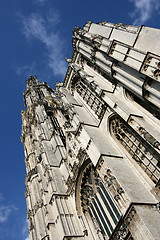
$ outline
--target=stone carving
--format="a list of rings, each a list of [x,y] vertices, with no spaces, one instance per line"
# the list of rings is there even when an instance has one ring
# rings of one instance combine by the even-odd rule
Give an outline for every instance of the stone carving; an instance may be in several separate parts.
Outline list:
[[[42,155],[40,153],[37,158],[37,163],[41,163],[42,159]]]
[[[125,122],[118,116],[114,116],[110,122],[111,132],[116,139],[126,150],[137,163],[141,166],[142,166],[143,170],[147,173],[154,183],[157,183],[159,180],[160,170],[158,164],[160,156],[160,154],[153,149],[151,145],[150,147],[147,142],[142,140],[141,136],[136,132]],[[144,129],[140,127],[139,131],[141,131],[141,133],[145,139],[153,145],[159,147],[159,143]]]
[[[26,176],[26,180],[29,181],[30,181],[31,177],[36,174],[37,174],[37,167],[34,168],[27,173]]]
[[[85,150],[86,149],[80,148],[78,152],[77,157],[79,160],[80,161],[81,159],[83,162],[86,157],[87,159],[87,154]]]
[[[30,194],[28,183],[25,178],[25,184],[26,192],[25,193],[27,196],[27,198]]]
[[[100,44],[102,41],[103,37],[97,34],[92,34],[91,39],[93,41],[97,40],[95,41],[97,42],[98,41]],[[93,43],[94,45],[94,42]]]
[[[69,66],[66,74],[64,83],[56,83],[56,90],[52,90],[46,83],[39,83],[36,77],[30,77],[27,82],[27,89],[24,95],[27,112],[22,111],[23,124],[22,131],[22,140],[24,144],[27,170],[26,181],[26,195],[30,230],[34,228],[30,235],[31,240],[48,238],[55,239],[103,239],[132,240],[130,231],[135,230],[136,238],[143,236],[144,226],[147,220],[147,212],[142,211],[146,201],[153,198],[151,188],[160,185],[159,153],[156,148],[160,151],[160,143],[153,138],[145,129],[149,129],[149,125],[157,126],[159,121],[145,110],[145,102],[148,108],[158,108],[154,101],[158,101],[158,84],[160,72],[160,61],[159,56],[149,56],[149,51],[156,51],[156,46],[144,40],[145,35],[149,37],[153,30],[147,29],[147,35],[144,27],[140,28],[119,24],[103,23],[102,25],[89,23],[84,29],[76,28],[74,32],[73,42],[74,52],[71,59],[66,59]],[[138,124],[134,129],[132,124],[128,124],[130,116],[144,124],[142,129],[138,129]],[[125,100],[124,87],[134,95],[132,104]],[[144,220],[144,224],[137,229],[132,229],[134,222],[140,219]],[[78,223],[78,214],[82,214],[87,228]],[[160,205],[151,203],[150,206],[154,206],[156,210],[151,212],[157,217]],[[154,227],[152,221],[147,231],[154,235]],[[131,202],[135,202],[135,207],[139,216],[130,208]],[[109,56],[110,43],[113,42],[113,56]],[[120,115],[115,119],[110,118],[114,112]],[[139,31],[137,35],[127,33],[127,31]],[[150,97],[146,98],[144,93],[145,87]],[[149,105],[152,95],[154,106]],[[146,56],[142,45],[143,41],[146,48]],[[110,238],[110,236],[115,230],[115,237]],[[123,154],[124,160],[119,156],[118,152]],[[140,208],[136,200],[141,199]],[[97,132],[91,132],[94,125]],[[146,173],[154,182],[147,179]],[[144,63],[146,71],[142,73]],[[104,114],[107,108],[111,111]],[[100,155],[104,157],[98,162]],[[138,43],[139,49],[134,49]],[[141,107],[136,104],[136,98]],[[157,34],[154,29],[155,39]],[[159,226],[157,220],[155,225]],[[134,173],[129,176],[129,172]]]
[[[63,114],[67,119],[68,124],[71,124],[70,120],[71,122],[73,118],[76,113],[74,109],[74,106],[72,104],[68,104],[68,103],[64,105],[63,104],[62,112]]]
[[[87,32],[85,30],[78,27],[75,27],[74,31],[73,29],[73,33],[75,37],[75,38],[79,39],[83,38],[83,35]]]
[[[80,77],[78,73],[74,73],[71,78],[71,82],[70,86],[71,94],[74,95],[76,84],[79,80],[80,82]]]
[[[27,89],[28,88],[29,88],[33,86],[33,85],[37,85],[39,82],[36,76],[31,76],[30,74],[30,78],[29,76],[28,80],[26,80]]]
[[[82,54],[80,54],[78,59],[77,62],[81,67],[84,71],[84,63],[85,61]]]
[[[56,95],[54,96],[47,96],[44,98],[51,108],[53,108],[53,110],[60,109],[61,109],[63,105],[60,99],[57,98]]]
[[[72,80],[73,78],[78,76],[79,77],[83,77],[81,78],[85,77],[82,75],[86,75],[85,74],[83,70],[83,67],[77,65],[72,63],[69,64],[72,69],[73,69],[74,73],[73,77],[72,75]]]
[[[101,156],[101,160],[100,158],[99,162],[97,166],[97,168],[99,171],[102,167],[104,162],[104,160]]]
[[[89,163],[83,172],[82,176],[80,192],[81,193],[80,197],[81,201],[81,206],[84,214],[89,222],[91,221],[94,223],[95,229],[98,231],[96,232],[101,234],[101,238],[103,236],[108,236],[108,233],[105,227],[106,225],[105,220],[107,223],[108,219],[109,219],[113,217],[108,210],[107,206],[106,205],[106,200],[107,196],[110,191],[105,186],[102,179],[101,178],[98,173],[93,166],[92,163]],[[115,207],[116,209],[115,201],[111,198],[109,198],[110,200],[111,205]],[[97,211],[101,211],[102,215],[96,214],[95,212],[98,208],[99,210]],[[116,215],[118,219],[120,218],[120,214],[118,212],[118,208],[117,210],[117,215]],[[110,223],[110,227],[111,233],[113,230],[112,223],[111,225]],[[103,217],[103,222],[101,222],[101,221]]]
[[[132,238],[130,231],[129,230],[129,226],[133,220],[136,213],[135,208],[132,206],[128,214],[122,222],[122,223],[119,227],[114,233],[111,238],[111,240],[126,240],[126,238],[127,236],[127,239],[132,240],[133,240],[133,236]]]
[[[34,228],[33,219],[31,217],[28,219],[29,227],[29,232],[33,230]]]
[[[145,60],[142,66],[141,71],[143,73],[149,76],[150,77],[155,79],[158,80],[160,79],[160,56],[158,56],[152,53],[147,53],[146,59]]]
[[[129,231],[126,224],[125,223],[121,225],[117,232],[117,234],[116,234],[114,239],[119,240],[125,240],[127,236]]]
[[[88,142],[86,149],[87,150],[88,150],[92,142],[92,140],[91,138]]]
[[[43,201],[41,200],[37,202],[33,207],[34,215],[38,210],[38,209],[42,208],[43,204]]]
[[[73,125],[69,122],[71,121],[65,121],[64,126],[63,124],[64,129],[68,129],[73,127]]]
[[[33,210],[29,209],[28,211],[27,209],[27,217],[28,219],[32,217],[33,215],[34,217],[34,214]]]
[[[139,127],[139,131],[141,136],[145,138],[151,145],[159,150],[160,150],[160,143],[149,133],[142,127]]]
[[[91,58],[93,62],[95,59],[96,52],[96,48],[92,48],[91,51]]]
[[[74,158],[76,160],[72,160],[72,162],[74,161],[73,165],[71,167],[71,163],[69,166],[71,172],[69,177],[68,178],[66,183],[68,187],[67,193],[68,192],[70,192],[72,188],[72,194],[74,190],[73,186],[74,187],[75,187],[74,183],[77,177],[79,170],[80,166],[81,166],[88,156],[85,150],[81,148],[80,148],[76,157],[75,155]]]
[[[63,82],[56,82],[55,87],[58,88],[62,87],[63,86]]]
[[[114,197],[116,201],[120,200],[121,198],[121,196],[124,192],[123,188],[120,185],[112,173],[110,169],[107,169],[106,171],[106,175],[104,177],[104,181],[105,181],[107,185]]]
[[[46,216],[48,213],[49,213],[47,205],[44,205],[44,210]]]
[[[55,93],[58,98],[60,98],[64,96],[66,95],[64,94],[60,91],[61,86],[62,87],[63,87],[63,83],[61,82],[56,82],[55,86],[56,88],[56,89]]]
[[[51,170],[49,165],[45,165],[44,167],[45,171],[44,170],[44,175],[47,176],[48,180],[48,182],[52,182],[53,180],[52,173],[51,175]]]

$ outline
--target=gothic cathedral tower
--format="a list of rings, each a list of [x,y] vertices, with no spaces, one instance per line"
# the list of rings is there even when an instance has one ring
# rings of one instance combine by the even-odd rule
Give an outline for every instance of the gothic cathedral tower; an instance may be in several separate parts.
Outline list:
[[[159,240],[160,233],[160,127],[160,31],[156,29],[104,22],[97,24],[87,22],[83,29],[77,28],[73,31],[73,54],[71,59],[66,59],[69,66],[63,83],[57,83],[55,92],[44,82],[40,83],[36,77],[30,76],[26,82],[27,86],[24,96],[26,111],[22,111],[22,141],[24,145],[26,170],[26,177],[25,182],[26,186],[27,216],[29,224],[29,234],[30,240],[118,240]]]

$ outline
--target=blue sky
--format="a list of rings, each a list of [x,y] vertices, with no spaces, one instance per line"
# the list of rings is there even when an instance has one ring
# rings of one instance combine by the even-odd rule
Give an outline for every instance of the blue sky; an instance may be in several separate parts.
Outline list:
[[[145,25],[152,27],[160,28],[160,4],[159,0],[114,0],[110,1],[106,0],[101,0],[97,1],[91,0],[84,0],[78,1],[74,0],[60,0],[56,1],[52,0],[0,0],[0,65],[1,69],[0,88],[1,115],[0,119],[1,135],[0,151],[1,155],[0,180],[0,240],[28,240],[26,216],[25,189],[24,181],[25,177],[25,170],[23,148],[20,140],[21,130],[21,117],[20,113],[23,106],[23,96],[22,94],[25,90],[25,80],[31,75],[36,75],[40,81],[46,81],[50,86],[54,85],[55,81],[63,81],[67,65],[64,59],[66,57],[70,58],[72,53],[72,31],[75,26],[82,27],[84,23],[88,20],[95,22],[107,21],[115,23],[121,22],[126,24]]]

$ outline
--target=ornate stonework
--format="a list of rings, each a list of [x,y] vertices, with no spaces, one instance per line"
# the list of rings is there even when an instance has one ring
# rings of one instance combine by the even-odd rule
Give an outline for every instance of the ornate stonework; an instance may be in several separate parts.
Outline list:
[[[64,81],[56,84],[56,90],[51,89],[45,82],[40,83],[35,76],[30,76],[26,83],[27,88],[24,94],[24,101],[26,109],[22,111],[22,135],[21,139],[24,146],[26,170],[25,184],[26,188],[27,215],[29,226],[29,240],[76,240],[150,240],[158,239],[160,235],[159,225],[160,221],[159,209],[160,189],[160,99],[159,95],[160,85],[159,81],[160,57],[160,52],[158,40],[160,36],[160,31],[143,26],[139,27],[121,24],[113,24],[105,21],[97,24],[88,21],[82,29],[76,27],[73,32],[73,54],[71,59],[66,59],[68,67]]]

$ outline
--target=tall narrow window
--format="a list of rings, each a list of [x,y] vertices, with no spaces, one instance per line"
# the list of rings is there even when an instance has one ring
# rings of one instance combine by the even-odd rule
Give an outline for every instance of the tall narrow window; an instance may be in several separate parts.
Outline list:
[[[79,95],[80,95],[87,104],[90,107],[100,120],[102,119],[106,109],[106,105],[103,100],[100,99],[95,93],[92,89],[93,89],[93,85],[91,90],[82,80],[79,80],[76,84],[76,90]]]
[[[61,128],[59,124],[57,119],[53,116],[51,114],[50,118],[53,125],[54,129],[58,131],[60,137],[64,145],[65,148],[66,146],[66,139],[62,129]]]
[[[111,119],[110,124],[111,133],[123,147],[130,155],[142,168],[148,175],[152,180],[154,183],[158,183],[158,181],[160,177],[160,156],[156,150],[151,146],[133,129],[118,116],[116,116]]]
[[[113,232],[121,216],[121,214],[114,200],[111,196],[98,174],[94,169],[94,168],[91,163],[85,168],[85,169],[83,173],[80,192],[81,204],[84,214],[89,223],[91,220],[95,228],[100,233],[104,240],[105,239],[109,239],[109,238]]]

